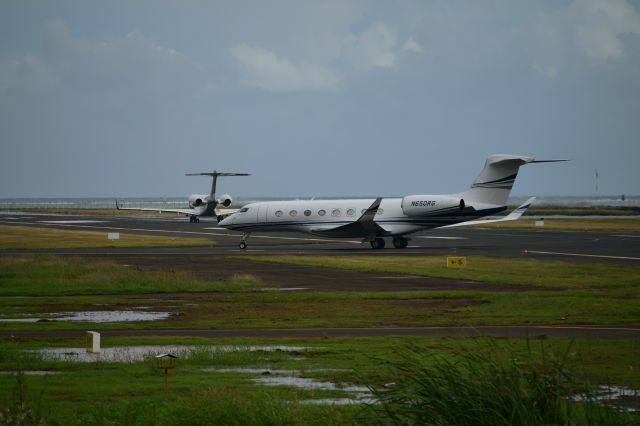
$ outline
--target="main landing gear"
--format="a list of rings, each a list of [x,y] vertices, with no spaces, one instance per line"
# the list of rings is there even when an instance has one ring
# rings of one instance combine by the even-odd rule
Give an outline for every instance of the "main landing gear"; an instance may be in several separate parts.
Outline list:
[[[393,240],[393,244],[395,248],[399,249],[403,249],[407,247],[408,245],[408,239],[403,237],[394,237]]]
[[[382,238],[376,238],[376,239],[370,242],[372,248],[375,249],[383,249],[385,246],[385,240]]]
[[[247,246],[246,241],[249,237],[252,234],[249,232],[243,233],[241,241],[239,244],[239,248],[243,250],[246,249]]]
[[[200,221],[198,216],[192,215],[190,217],[190,223],[199,223]]]
[[[393,238],[393,246],[398,249],[405,249],[408,245],[408,239],[403,237],[398,236]],[[371,247],[374,249],[383,249],[385,246],[385,240],[382,238],[375,238],[375,240],[370,241]]]

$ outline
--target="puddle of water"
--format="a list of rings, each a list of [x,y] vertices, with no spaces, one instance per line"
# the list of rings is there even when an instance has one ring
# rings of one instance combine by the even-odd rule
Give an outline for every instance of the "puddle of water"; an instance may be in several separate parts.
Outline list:
[[[597,401],[605,403],[630,413],[640,413],[640,391],[628,387],[615,385],[607,386],[602,385],[596,388],[594,398]],[[583,395],[576,395],[571,398],[575,401],[584,401],[588,399]]]
[[[229,345],[211,346],[159,346],[145,345],[143,346],[131,346],[103,348],[100,354],[90,353],[86,352],[86,348],[46,348],[35,351],[41,354],[44,359],[58,361],[87,362],[93,362],[98,361],[127,363],[140,362],[151,356],[155,356],[162,353],[169,353],[177,355],[179,358],[189,356],[191,351],[208,350],[216,352],[263,351],[270,352],[282,351],[285,352],[298,352],[308,350],[308,347],[286,346],[282,345],[276,346],[272,345],[258,346],[233,346]]]
[[[25,370],[27,371],[22,371],[21,373],[27,376],[35,376],[56,375],[61,374],[61,372],[54,371],[32,370]],[[19,373],[16,371],[0,371],[0,375],[16,375]]]
[[[169,318],[171,314],[168,312],[151,312],[129,311],[81,311],[79,312],[68,312],[37,314],[34,316],[19,318],[0,318],[0,322],[28,322],[67,321],[75,321],[99,323],[112,322],[150,321],[154,321]]]
[[[253,381],[257,383],[269,386],[285,386],[296,387],[301,389],[312,390],[341,391],[351,395],[345,398],[325,398],[305,400],[301,402],[309,404],[335,404],[340,405],[370,403],[375,403],[376,401],[369,389],[365,386],[351,385],[341,385],[331,382],[299,377],[290,376],[272,377],[271,376],[254,378]]]

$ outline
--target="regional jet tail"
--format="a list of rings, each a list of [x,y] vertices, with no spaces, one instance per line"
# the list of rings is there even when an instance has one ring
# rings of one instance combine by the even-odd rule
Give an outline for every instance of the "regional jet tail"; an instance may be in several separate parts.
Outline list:
[[[249,204],[220,222],[221,227],[244,232],[239,248],[247,248],[246,240],[252,232],[264,232],[297,231],[330,238],[362,238],[364,242],[369,241],[373,249],[385,248],[385,237],[391,237],[395,248],[406,248],[409,240],[406,236],[423,230],[455,225],[460,226],[478,224],[470,221],[506,210],[506,201],[513,186],[520,166],[531,163],[557,162],[569,160],[536,160],[531,157],[512,155],[493,155],[487,158],[484,168],[468,190],[455,194],[433,195],[410,195],[400,198],[354,199],[262,202]],[[534,199],[530,199],[505,218],[484,221],[484,223],[509,220],[517,220]]]
[[[212,176],[212,185],[209,195],[193,194],[188,197],[189,208],[183,209],[134,208],[132,207],[122,207],[116,199],[116,209],[121,210],[152,211],[159,212],[169,212],[187,215],[192,223],[199,222],[199,217],[204,216],[216,216],[219,222],[226,217],[236,212],[238,209],[228,209],[232,202],[231,195],[225,194],[217,199],[215,195],[218,177],[225,176],[250,176],[250,174],[244,173],[230,173],[214,171],[213,172],[191,173],[187,173],[186,176]],[[221,206],[226,208],[218,208]]]

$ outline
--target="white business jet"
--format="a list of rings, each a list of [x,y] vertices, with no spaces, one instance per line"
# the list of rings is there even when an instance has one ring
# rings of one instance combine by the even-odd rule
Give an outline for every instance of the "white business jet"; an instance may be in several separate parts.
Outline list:
[[[409,240],[406,236],[427,229],[454,226],[472,225],[518,219],[534,199],[528,200],[509,215],[501,219],[478,221],[472,220],[504,211],[507,208],[505,204],[516,178],[519,167],[525,164],[564,161],[568,160],[554,160],[538,161],[531,157],[512,155],[493,155],[487,158],[484,168],[468,190],[456,194],[438,195],[411,195],[399,198],[280,201],[250,203],[218,223],[220,227],[244,232],[239,247],[244,250],[247,246],[246,241],[251,232],[297,231],[330,238],[362,238],[364,242],[369,241],[373,249],[382,249],[385,245],[384,237],[392,237],[394,248],[406,248]]]
[[[212,176],[212,182],[211,190],[208,195],[198,194],[193,194],[188,197],[188,202],[189,208],[183,209],[169,209],[122,207],[116,199],[116,209],[121,210],[152,211],[159,212],[169,212],[187,215],[190,219],[191,224],[199,222],[199,217],[206,216],[216,216],[219,222],[226,217],[238,211],[238,209],[228,209],[232,202],[231,195],[225,194],[217,199],[215,195],[217,183],[217,178],[223,176],[250,176],[250,174],[244,173],[230,173],[214,171],[213,172],[195,173],[187,173],[186,176]],[[218,208],[220,206],[226,208]]]

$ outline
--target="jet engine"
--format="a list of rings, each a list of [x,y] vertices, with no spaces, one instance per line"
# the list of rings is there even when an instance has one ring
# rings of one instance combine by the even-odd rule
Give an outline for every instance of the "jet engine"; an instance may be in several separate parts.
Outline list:
[[[408,216],[422,216],[441,213],[454,213],[461,212],[465,207],[465,203],[463,199],[459,198],[441,195],[412,195],[412,196],[403,197],[401,205],[404,214]]]
[[[203,195],[194,194],[189,196],[188,200],[190,207],[198,207],[208,202],[208,196],[204,195]]]
[[[232,198],[230,195],[226,194],[223,194],[217,201],[218,205],[220,205],[224,207],[228,207],[230,206],[232,202]]]

